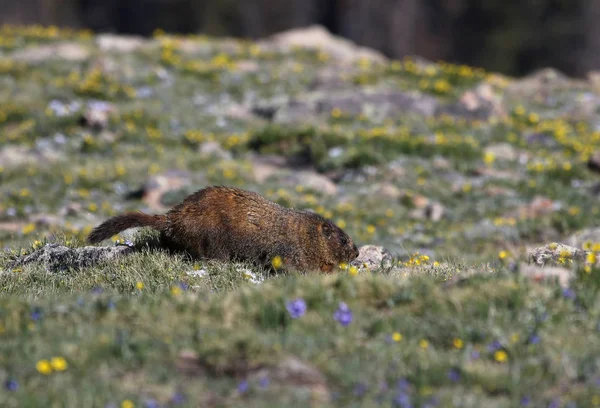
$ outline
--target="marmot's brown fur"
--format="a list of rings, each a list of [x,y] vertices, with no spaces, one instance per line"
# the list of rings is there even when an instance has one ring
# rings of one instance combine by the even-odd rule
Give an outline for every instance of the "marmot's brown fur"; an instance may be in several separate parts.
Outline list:
[[[87,242],[97,243],[129,228],[147,226],[160,231],[162,244],[172,249],[184,250],[193,257],[226,261],[249,261],[259,265],[268,265],[276,256],[280,256],[285,266],[298,270],[331,272],[340,263],[353,261],[358,255],[357,247],[349,236],[332,222],[315,213],[282,207],[256,193],[232,187],[212,186],[195,192],[163,215],[150,215],[139,212],[129,212],[109,219],[92,230]]]

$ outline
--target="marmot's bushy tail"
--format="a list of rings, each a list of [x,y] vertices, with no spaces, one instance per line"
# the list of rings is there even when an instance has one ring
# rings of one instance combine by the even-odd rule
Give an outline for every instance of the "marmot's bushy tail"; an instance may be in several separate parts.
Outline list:
[[[131,212],[119,215],[118,215],[107,220],[93,229],[87,238],[88,242],[94,244],[111,237],[127,229],[135,227],[143,227],[147,226],[160,231],[164,229],[166,219],[166,215],[150,215],[139,212]]]

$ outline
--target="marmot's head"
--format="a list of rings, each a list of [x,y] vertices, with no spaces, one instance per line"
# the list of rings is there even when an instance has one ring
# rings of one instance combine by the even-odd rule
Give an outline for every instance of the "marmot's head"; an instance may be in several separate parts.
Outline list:
[[[348,263],[358,257],[359,252],[357,247],[349,235],[331,221],[320,216],[318,228],[319,233],[317,239],[320,248],[325,248],[325,265],[321,268],[325,270],[330,270],[342,263]]]

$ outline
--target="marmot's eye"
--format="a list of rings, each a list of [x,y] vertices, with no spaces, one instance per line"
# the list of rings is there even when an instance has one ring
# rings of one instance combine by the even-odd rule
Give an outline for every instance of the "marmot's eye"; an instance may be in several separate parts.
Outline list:
[[[342,245],[347,245],[348,243],[348,239],[344,236],[343,236],[340,238]]]

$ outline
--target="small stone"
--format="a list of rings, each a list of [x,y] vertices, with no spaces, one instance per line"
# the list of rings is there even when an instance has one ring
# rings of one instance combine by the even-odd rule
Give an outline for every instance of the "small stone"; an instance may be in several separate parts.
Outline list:
[[[218,142],[212,141],[207,142],[203,143],[199,146],[199,152],[203,155],[208,156],[215,157],[222,160],[231,160],[233,156],[232,157],[232,153],[222,148],[222,147]]]
[[[499,144],[490,145],[484,149],[484,153],[491,154],[497,159],[509,161],[513,161],[517,159],[517,154],[516,150],[513,146],[508,143],[497,143]]]
[[[370,245],[366,245],[359,248],[359,254],[357,258],[351,262],[351,264],[360,268],[363,267],[370,269],[378,268],[383,265],[383,266],[387,267],[391,265],[392,255],[389,250],[381,246]]]
[[[143,37],[108,34],[98,34],[96,38],[96,43],[101,50],[119,53],[130,53],[136,51],[144,45],[144,41]]]

